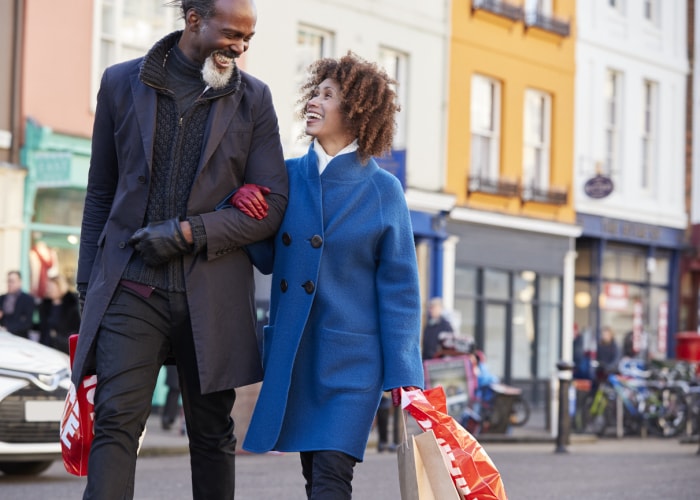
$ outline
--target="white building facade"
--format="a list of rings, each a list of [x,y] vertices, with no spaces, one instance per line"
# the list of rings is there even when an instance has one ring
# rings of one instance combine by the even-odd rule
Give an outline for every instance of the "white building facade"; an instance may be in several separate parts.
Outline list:
[[[340,57],[350,51],[385,68],[398,82],[397,90],[402,110],[397,117],[398,127],[391,158],[379,163],[398,176],[404,186],[412,217],[420,267],[423,299],[442,293],[442,267],[443,244],[447,236],[442,221],[445,213],[452,208],[453,196],[442,194],[445,174],[445,126],[448,19],[449,0],[427,2],[419,0],[271,0],[257,3],[258,19],[256,34],[246,55],[245,69],[270,85],[280,125],[280,130],[286,158],[306,153],[308,142],[298,140],[303,127],[295,118],[299,87],[309,64],[320,57]]]
[[[610,326],[622,351],[627,336],[627,354],[665,358],[673,349],[673,335],[678,324],[679,286],[679,266],[687,220],[685,193],[686,80],[689,69],[687,54],[687,2],[683,0],[593,0],[577,2],[578,36],[576,54],[575,158],[576,172],[575,209],[583,234],[577,241],[577,252],[574,320],[579,330],[588,332],[594,340],[604,326]]]

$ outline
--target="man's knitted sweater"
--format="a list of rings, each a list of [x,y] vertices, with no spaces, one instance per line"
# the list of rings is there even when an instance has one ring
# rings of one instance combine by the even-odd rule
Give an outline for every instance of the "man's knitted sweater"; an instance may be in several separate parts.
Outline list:
[[[206,234],[201,219],[198,215],[186,217],[187,203],[205,139],[205,131],[210,108],[214,99],[237,91],[240,86],[241,77],[237,66],[227,87],[216,90],[207,88],[201,77],[199,69],[185,58],[176,46],[182,32],[174,32],[155,44],[143,59],[140,74],[141,81],[158,92],[156,123],[149,196],[144,225],[177,217],[182,220],[187,219],[191,225],[194,239],[193,252],[199,252],[206,247]],[[139,253],[135,251],[122,278],[166,290],[181,292],[185,291],[184,273],[182,257],[175,258],[164,264],[156,267],[146,265]],[[197,86],[202,90],[199,96],[194,90]]]

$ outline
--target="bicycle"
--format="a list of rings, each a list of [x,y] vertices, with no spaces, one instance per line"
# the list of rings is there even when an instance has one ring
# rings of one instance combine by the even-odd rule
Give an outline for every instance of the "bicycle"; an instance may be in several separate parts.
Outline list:
[[[688,406],[682,389],[662,382],[650,381],[632,376],[610,373],[599,383],[595,392],[589,395],[584,402],[582,413],[578,416],[583,429],[603,437],[609,427],[617,426],[618,416],[618,401],[622,401],[622,426],[624,434],[639,434],[646,430],[663,437],[672,437],[678,435],[683,429],[687,418]]]
[[[503,432],[511,426],[522,426],[526,424],[530,417],[531,410],[528,401],[523,397],[521,389],[499,383],[493,383],[477,389],[475,399],[463,413],[461,424],[475,436],[481,433],[494,432]],[[508,406],[505,402],[506,398],[510,399],[509,412],[504,411]],[[501,403],[500,398],[504,398]]]

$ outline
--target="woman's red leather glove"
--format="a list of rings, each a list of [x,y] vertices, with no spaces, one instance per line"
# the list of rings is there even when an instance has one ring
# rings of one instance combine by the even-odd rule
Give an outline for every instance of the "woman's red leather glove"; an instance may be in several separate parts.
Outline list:
[[[391,391],[392,400],[393,406],[397,407],[401,405],[401,388],[392,388]],[[419,390],[420,388],[413,386],[406,386],[402,389],[406,391]]]
[[[239,188],[231,198],[230,203],[235,207],[248,216],[259,220],[265,218],[268,213],[268,205],[264,197],[271,192],[270,188],[252,183],[250,184],[245,184]]]

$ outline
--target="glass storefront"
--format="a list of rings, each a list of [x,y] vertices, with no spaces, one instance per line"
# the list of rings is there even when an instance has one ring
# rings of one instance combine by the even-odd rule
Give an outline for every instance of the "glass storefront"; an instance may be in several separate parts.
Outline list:
[[[461,334],[474,340],[478,349],[483,350],[486,355],[489,369],[507,383],[526,385],[539,379],[547,379],[559,358],[560,346],[562,295],[562,277],[528,270],[510,271],[488,268],[457,265],[455,272],[455,308],[462,318]]]
[[[576,279],[574,300],[575,304],[574,315],[577,328],[586,335],[589,343],[597,341],[603,327],[611,327],[621,354],[640,354],[625,351],[625,341],[632,338],[636,330],[638,337],[635,344],[636,350],[653,358],[667,358],[665,347],[669,333],[664,330],[668,321],[672,260],[672,252],[664,249],[653,249],[640,245],[607,242],[600,240],[583,238],[577,242]]]

